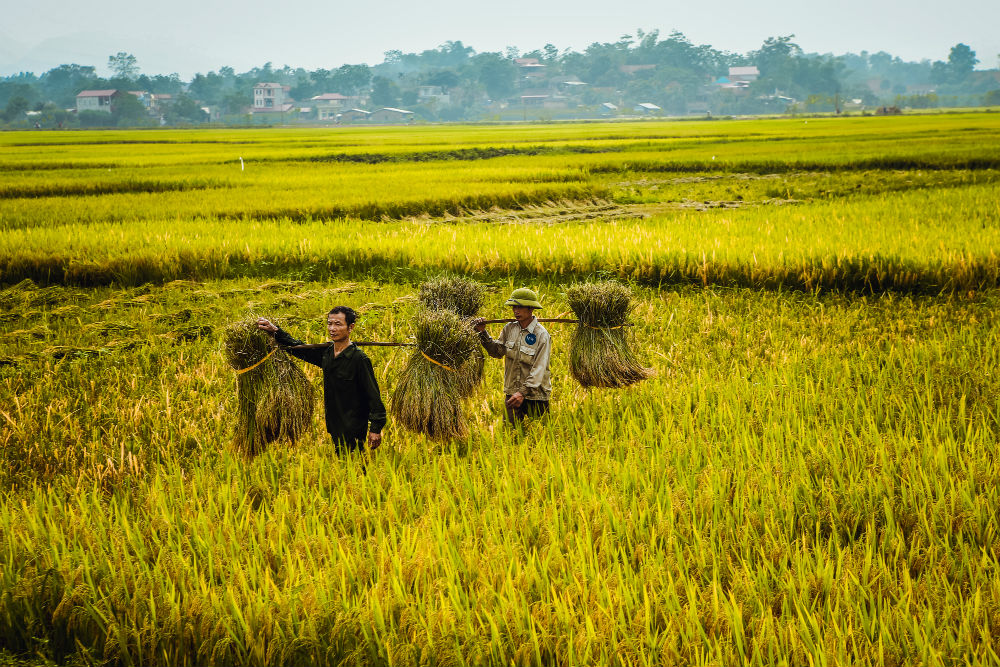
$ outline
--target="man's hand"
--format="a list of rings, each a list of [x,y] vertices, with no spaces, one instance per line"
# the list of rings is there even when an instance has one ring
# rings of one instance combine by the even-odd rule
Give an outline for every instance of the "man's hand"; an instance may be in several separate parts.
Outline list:
[[[382,438],[382,433],[374,433],[368,432],[368,445],[369,449],[373,450],[377,448],[381,444]]]
[[[257,325],[258,329],[262,330],[268,333],[273,334],[278,331],[278,327],[276,326],[266,318],[260,317],[257,321]]]
[[[519,408],[525,400],[521,392],[517,392],[510,397],[510,398],[506,400],[507,407],[512,408]]]
[[[485,318],[479,317],[472,320],[471,323],[475,331],[479,333],[486,331]]]

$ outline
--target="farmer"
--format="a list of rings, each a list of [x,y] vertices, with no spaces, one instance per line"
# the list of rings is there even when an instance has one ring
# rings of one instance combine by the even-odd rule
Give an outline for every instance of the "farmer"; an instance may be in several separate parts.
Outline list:
[[[518,426],[527,416],[538,417],[548,412],[551,393],[551,383],[549,365],[551,349],[551,337],[533,314],[533,310],[541,308],[536,293],[528,288],[521,288],[514,291],[504,305],[511,305],[516,322],[508,323],[502,330],[498,339],[492,339],[486,330],[484,317],[473,320],[473,327],[479,334],[481,344],[488,354],[495,358],[504,358],[504,390],[507,422]]]
[[[377,448],[381,442],[381,432],[386,422],[386,413],[370,358],[349,340],[357,318],[355,310],[345,306],[336,306],[327,314],[327,331],[333,345],[325,348],[297,349],[293,347],[304,344],[265,318],[257,319],[258,328],[271,334],[279,345],[286,347],[291,354],[323,369],[324,398],[326,426],[339,453],[344,449],[352,451]]]

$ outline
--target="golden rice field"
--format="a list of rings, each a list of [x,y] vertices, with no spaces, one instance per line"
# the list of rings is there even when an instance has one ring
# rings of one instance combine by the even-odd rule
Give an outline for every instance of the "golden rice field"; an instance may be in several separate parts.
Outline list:
[[[915,117],[303,130],[0,133],[0,664],[216,665],[609,664],[994,664],[1000,662],[1000,377],[1000,115],[986,113]],[[444,272],[472,277],[487,285],[486,315],[501,317],[508,292],[524,284],[539,290],[548,317],[569,312],[566,290],[574,281],[619,278],[634,290],[631,342],[655,376],[627,389],[583,389],[568,373],[570,328],[553,323],[553,411],[520,434],[502,425],[501,364],[488,359],[484,384],[463,404],[470,435],[440,444],[388,422],[383,446],[369,458],[336,454],[325,433],[320,405],[307,437],[248,460],[232,451],[236,380],[221,354],[223,329],[252,314],[267,314],[302,339],[322,341],[325,311],[342,303],[361,312],[355,339],[404,341],[411,335],[420,281]],[[400,348],[367,348],[387,397],[409,354]]]

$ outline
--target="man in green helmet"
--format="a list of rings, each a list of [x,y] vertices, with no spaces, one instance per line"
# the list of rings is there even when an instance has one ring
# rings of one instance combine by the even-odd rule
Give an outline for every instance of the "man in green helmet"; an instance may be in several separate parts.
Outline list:
[[[511,306],[516,321],[508,324],[502,330],[498,339],[493,339],[486,330],[483,317],[473,321],[474,329],[479,333],[480,341],[487,353],[493,358],[504,358],[504,384],[506,416],[508,422],[515,425],[521,423],[526,416],[538,417],[548,412],[551,393],[551,380],[549,366],[551,350],[551,339],[548,332],[538,321],[532,311],[541,308],[536,292],[526,288],[515,289],[505,304]]]

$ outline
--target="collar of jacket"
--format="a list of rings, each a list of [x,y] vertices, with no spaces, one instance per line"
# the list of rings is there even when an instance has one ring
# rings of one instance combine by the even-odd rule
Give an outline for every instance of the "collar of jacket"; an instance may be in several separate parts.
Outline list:
[[[335,358],[342,358],[346,356],[353,356],[353,353],[357,348],[356,344],[352,341],[339,355],[335,354],[335,349],[332,343],[328,349],[329,353]]]
[[[533,334],[538,325],[538,321],[537,317],[533,316],[531,321],[530,321],[528,326],[523,328],[522,331],[527,331]]]

